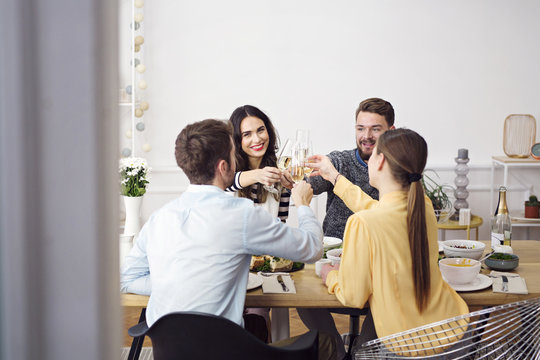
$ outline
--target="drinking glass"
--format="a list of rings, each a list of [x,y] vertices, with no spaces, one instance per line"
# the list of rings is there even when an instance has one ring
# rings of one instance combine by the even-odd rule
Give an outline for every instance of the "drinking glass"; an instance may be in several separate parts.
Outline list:
[[[313,150],[312,143],[313,142],[309,141],[307,143],[307,147],[304,151],[304,172],[306,177],[306,181],[310,182],[309,181],[309,176],[314,169],[310,167],[306,166],[310,161],[308,160],[313,154]]]
[[[297,142],[294,147],[293,154],[291,162],[291,177],[296,184],[304,179],[304,169],[305,153],[305,149]]]
[[[290,165],[292,157],[292,142],[288,139],[286,139],[284,144],[279,151],[277,158],[277,166],[279,170],[284,171],[288,169]],[[267,191],[271,193],[278,194],[280,190],[276,188],[274,183],[274,186],[270,186],[264,185],[264,187]]]
[[[278,159],[277,163],[277,167],[282,171],[283,171],[287,170],[290,166],[293,151],[292,146],[293,148],[292,143],[290,139],[286,139],[285,143],[284,144],[280,150],[277,159]]]
[[[309,130],[305,129],[298,129],[296,132],[296,143],[300,146],[298,147],[306,149],[310,140],[310,137]]]

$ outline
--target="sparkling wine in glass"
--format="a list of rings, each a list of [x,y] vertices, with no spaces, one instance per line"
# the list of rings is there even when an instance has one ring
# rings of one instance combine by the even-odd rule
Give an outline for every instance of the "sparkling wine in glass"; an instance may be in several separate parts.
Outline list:
[[[295,145],[291,162],[291,176],[294,182],[297,183],[304,179],[304,171],[305,151],[304,147],[303,149],[301,145],[298,141]]]
[[[313,155],[313,149],[311,141],[308,141],[307,143],[307,147],[308,148],[304,149],[304,172],[306,176],[307,179],[309,179],[309,176],[314,169],[310,167],[309,167],[305,164],[309,164],[311,162],[307,159]]]
[[[278,155],[278,159],[277,166],[281,171],[285,171],[286,170],[291,166],[292,154],[292,143],[290,139],[286,139],[286,140]]]
[[[299,164],[293,164],[291,168],[291,176],[294,182],[297,183],[303,180],[304,178],[304,169],[303,165]]]
[[[279,170],[283,171],[287,170],[290,166],[291,161],[292,157],[292,144],[290,140],[286,139],[284,144],[281,148],[278,154],[277,159],[277,166]],[[276,194],[280,192],[278,188],[276,188],[277,182],[273,186],[269,186],[265,185],[264,187],[268,192]]]

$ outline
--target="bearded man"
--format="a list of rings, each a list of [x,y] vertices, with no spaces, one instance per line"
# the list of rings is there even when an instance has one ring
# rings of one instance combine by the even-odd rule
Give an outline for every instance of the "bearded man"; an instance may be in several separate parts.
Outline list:
[[[376,141],[380,135],[386,131],[394,128],[394,109],[389,102],[379,98],[370,98],[361,102],[356,111],[356,140],[357,148],[352,150],[338,151],[331,152],[328,156],[336,169],[354,184],[360,186],[365,193],[378,200],[378,191],[369,185],[369,180],[367,162],[372,153]],[[345,226],[348,219],[352,212],[339,197],[333,193],[334,183],[318,176],[310,178],[309,182],[312,186],[315,195],[327,192],[326,214],[323,223],[323,230],[325,235],[342,239]]]

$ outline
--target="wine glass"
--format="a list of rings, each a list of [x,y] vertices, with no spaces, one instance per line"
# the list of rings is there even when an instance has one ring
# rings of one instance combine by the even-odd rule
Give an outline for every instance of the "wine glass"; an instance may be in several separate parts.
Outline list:
[[[291,161],[291,176],[295,184],[303,180],[304,178],[304,170],[305,152],[305,148],[302,147],[300,143],[297,142],[294,147],[293,155]]]
[[[286,140],[278,155],[277,167],[282,171],[286,171],[289,167],[291,162],[293,149],[292,148],[292,143],[290,139],[286,139]]]
[[[283,171],[287,170],[290,165],[292,156],[292,142],[288,139],[286,139],[284,144],[281,148],[278,154],[277,159],[277,166],[279,170]],[[267,191],[271,193],[278,194],[279,190],[275,186],[270,186],[264,185],[264,187]]]
[[[300,148],[302,148],[307,149],[310,138],[309,130],[305,129],[298,129],[296,132],[296,142]]]
[[[313,156],[313,151],[312,142],[308,140],[307,145],[307,146],[304,150],[304,173],[306,177],[306,181],[309,182],[309,176],[314,169],[306,165],[310,163],[309,158],[309,157]]]

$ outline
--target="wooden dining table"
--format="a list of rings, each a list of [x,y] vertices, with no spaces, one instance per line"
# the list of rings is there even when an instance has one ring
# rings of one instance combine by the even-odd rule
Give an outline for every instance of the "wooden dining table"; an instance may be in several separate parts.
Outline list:
[[[296,294],[285,293],[281,294],[264,294],[261,287],[246,292],[245,307],[268,307],[277,309],[282,308],[345,308],[334,295],[328,293],[327,287],[322,284],[321,280],[315,273],[314,264],[306,264],[303,270],[291,273],[296,289]],[[519,266],[511,273],[516,273],[525,279],[529,294],[494,293],[491,286],[482,290],[463,292],[458,292],[470,307],[487,307],[505,304],[532,298],[540,298],[540,240],[512,240],[513,251],[519,258]],[[122,305],[126,307],[146,307],[149,297],[141,295],[129,294],[122,294]],[[285,317],[282,311],[277,322],[273,321],[273,325],[281,329],[281,338],[288,333],[288,310]],[[491,269],[483,268],[480,273],[488,274]],[[486,252],[490,247],[490,241],[485,240]],[[287,332],[283,333],[285,327]]]

